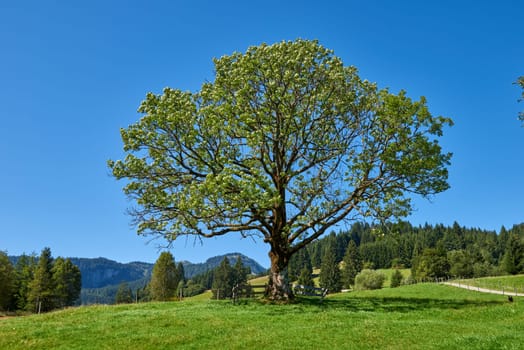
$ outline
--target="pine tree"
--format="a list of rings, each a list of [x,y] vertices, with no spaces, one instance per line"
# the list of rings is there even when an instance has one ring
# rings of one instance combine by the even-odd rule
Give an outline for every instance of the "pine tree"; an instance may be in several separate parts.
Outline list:
[[[18,260],[15,267],[16,275],[15,297],[16,309],[21,310],[26,310],[28,307],[28,302],[29,288],[30,284],[34,277],[34,273],[36,269],[36,259],[34,255],[30,256],[23,254]]]
[[[174,261],[173,255],[169,252],[162,252],[155,264],[153,268],[150,284],[149,285],[150,293],[152,300],[161,301],[167,301],[174,297],[181,278]]]
[[[247,282],[247,279],[248,275],[251,271],[249,267],[244,266],[240,256],[239,256],[233,268],[233,277],[232,286],[234,286],[238,284],[242,284]]]
[[[213,297],[215,299],[221,299],[230,298],[232,294],[233,282],[233,270],[231,266],[227,257],[225,257],[215,271],[212,285]]]
[[[72,306],[79,297],[81,290],[81,273],[79,268],[72,263],[70,259],[64,259],[59,257],[55,260],[52,272],[54,285],[55,289],[56,305],[58,307]]]
[[[8,258],[7,253],[0,251],[0,310],[7,310],[13,308],[13,300],[15,284],[15,273],[14,268]]]
[[[314,283],[311,270],[306,267],[303,267],[301,271],[297,282],[299,285],[308,286],[314,287]]]
[[[32,311],[40,311],[44,312],[49,311],[55,308],[55,295],[54,291],[55,287],[53,281],[52,271],[53,267],[53,260],[50,248],[44,248],[41,253],[35,271],[33,280],[29,283],[29,288],[27,308]]]
[[[133,296],[131,288],[128,286],[127,282],[122,282],[119,286],[115,298],[115,303],[117,304],[132,303],[133,301]]]
[[[179,262],[177,266],[177,278],[179,281],[179,282],[181,281],[185,283],[186,281],[185,274],[185,270],[182,262]]]
[[[351,240],[348,245],[345,253],[343,261],[342,278],[342,285],[346,288],[351,288],[355,283],[355,278],[362,269],[362,262],[359,251],[354,240]]]
[[[390,286],[391,288],[395,288],[400,286],[402,282],[403,277],[402,274],[399,269],[395,269],[391,277],[391,281]]]
[[[329,290],[329,292],[337,292],[341,290],[341,277],[340,270],[338,264],[336,260],[336,245],[334,240],[331,240],[325,251],[322,259],[320,277],[320,286]]]
[[[505,252],[502,261],[502,267],[504,271],[510,274],[518,274],[524,270],[524,246],[521,241],[519,236],[513,233],[509,237],[507,241]]]
[[[291,282],[297,279],[301,273],[302,269],[306,268],[312,271],[312,265],[310,255],[307,249],[303,249],[299,251],[294,255],[293,255],[288,265],[288,277]]]

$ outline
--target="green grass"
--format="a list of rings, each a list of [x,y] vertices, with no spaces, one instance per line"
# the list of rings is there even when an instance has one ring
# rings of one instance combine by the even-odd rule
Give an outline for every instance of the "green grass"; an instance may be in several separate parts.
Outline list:
[[[378,269],[377,271],[381,272],[382,273],[386,276],[386,279],[384,283],[384,287],[390,287],[391,281],[391,277],[395,270],[396,269]],[[411,270],[409,269],[400,269],[401,274],[402,272],[403,279],[407,279],[411,274]]]
[[[516,292],[520,293],[524,293],[524,275],[517,275],[513,276],[506,276],[490,277],[474,279],[458,280],[458,282],[476,287],[491,289],[496,290],[502,290],[507,291],[510,293]]]
[[[293,304],[285,305],[264,304],[257,301],[247,301],[234,306],[230,301],[204,301],[186,300],[181,302],[153,303],[129,305],[80,307],[47,314],[0,320],[0,349],[214,349],[218,348],[239,349],[260,349],[265,348],[288,349],[462,349],[466,348],[485,349],[519,349],[524,343],[524,298],[516,298],[515,303],[508,303],[503,296],[476,293],[443,285],[422,284],[374,291],[343,293],[330,296],[320,303],[318,298],[304,298]]]

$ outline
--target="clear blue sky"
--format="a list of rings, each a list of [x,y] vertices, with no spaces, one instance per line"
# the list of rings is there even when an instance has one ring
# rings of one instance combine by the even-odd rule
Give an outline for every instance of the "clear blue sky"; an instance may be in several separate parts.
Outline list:
[[[464,226],[496,230],[524,222],[524,129],[517,120],[518,110],[524,110],[524,104],[516,102],[521,92],[513,83],[519,75],[524,75],[524,2],[517,0],[483,1],[265,1],[256,3],[248,1],[0,1],[0,249],[12,254],[38,252],[48,245],[55,256],[105,257],[124,262],[157,260],[159,243],[136,235],[124,210],[130,205],[121,190],[122,184],[110,177],[105,161],[123,156],[119,131],[139,118],[136,109],[148,91],[159,93],[166,86],[194,91],[206,80],[213,80],[212,58],[244,50],[249,46],[299,38],[317,39],[343,59],[346,65],[357,65],[361,76],[395,92],[404,88],[410,97],[426,96],[432,114],[452,117],[456,125],[446,130],[442,143],[445,149],[454,153],[450,174],[451,189],[435,197],[432,202],[416,201],[417,210],[409,219],[413,224],[458,222]],[[269,267],[266,245],[232,236],[224,239],[211,239],[195,245],[192,239],[182,239],[172,249],[176,260],[204,261],[208,257],[238,250]]]

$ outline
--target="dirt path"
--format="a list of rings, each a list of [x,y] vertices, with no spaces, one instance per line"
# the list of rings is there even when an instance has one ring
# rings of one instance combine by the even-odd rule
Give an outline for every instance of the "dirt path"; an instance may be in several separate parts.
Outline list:
[[[451,282],[443,282],[443,284],[451,286],[470,290],[485,293],[513,296],[524,296],[524,293],[516,293],[509,290],[504,291],[487,289],[473,286]]]

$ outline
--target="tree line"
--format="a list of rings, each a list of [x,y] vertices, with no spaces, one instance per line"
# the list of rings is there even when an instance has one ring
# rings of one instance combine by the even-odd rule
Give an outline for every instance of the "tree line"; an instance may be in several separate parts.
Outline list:
[[[45,312],[74,305],[79,299],[81,288],[81,273],[79,268],[68,259],[60,257],[53,259],[50,248],[44,248],[39,257],[23,255],[14,264],[10,261],[6,252],[0,251],[0,310],[7,311]]]
[[[455,222],[452,226],[432,225],[414,226],[407,222],[391,223],[380,225],[375,225],[359,222],[352,225],[349,230],[333,233],[309,246],[291,258],[288,269],[290,280],[300,283],[304,276],[310,275],[314,268],[320,268],[320,286],[327,288],[331,291],[338,291],[343,288],[350,288],[354,286],[357,274],[364,269],[399,268],[411,268],[411,279],[426,279],[444,277],[461,277],[468,278],[507,274],[524,273],[524,224],[516,225],[508,230],[503,226],[499,232],[463,227]]]
[[[227,257],[223,259],[219,266],[213,269],[209,270],[190,279],[185,278],[184,268],[182,263],[176,264],[174,257],[170,252],[162,252],[153,267],[151,278],[149,282],[144,288],[134,290],[125,282],[120,284],[115,299],[115,303],[130,303],[136,301],[168,301],[177,298],[188,297],[200,294],[207,290],[211,289],[213,293],[213,299],[223,299],[232,297],[232,290],[235,285],[247,282],[248,275],[251,273],[251,269],[243,264],[240,255],[233,266]]]
[[[380,225],[357,222],[347,230],[330,234],[296,253],[290,260],[287,271],[289,280],[297,284],[315,286],[314,277],[319,277],[318,285],[332,292],[354,288],[359,284],[372,288],[382,285],[384,277],[374,271],[381,268],[411,269],[411,279],[422,280],[443,277],[460,277],[467,278],[509,274],[524,273],[524,224],[516,225],[508,230],[502,226],[500,232],[463,227],[456,223],[451,226],[446,226],[441,224],[433,225],[414,226],[407,222],[391,223]],[[137,290],[134,298],[130,287],[123,287],[129,301],[141,296],[140,300],[169,300],[178,295],[185,296],[193,296],[212,289],[214,299],[230,298],[234,285],[246,282],[250,271],[249,267],[244,267],[239,257],[234,265],[225,257],[218,267],[186,280],[177,270],[171,253],[163,252],[155,264],[151,281],[145,289]],[[398,286],[402,281],[402,275],[394,272],[391,286]],[[313,274],[313,269],[321,269],[318,276]]]

